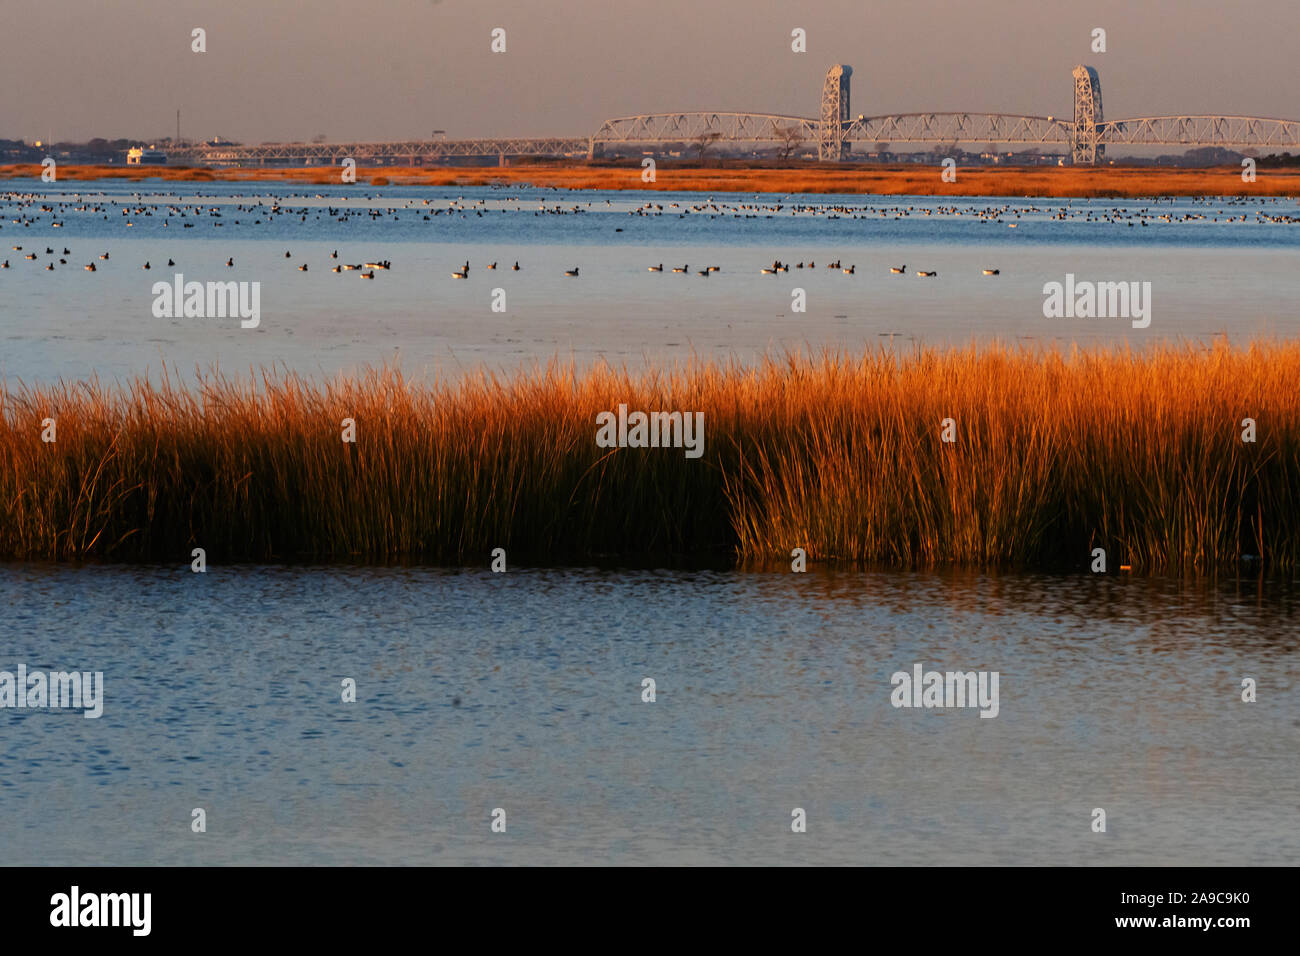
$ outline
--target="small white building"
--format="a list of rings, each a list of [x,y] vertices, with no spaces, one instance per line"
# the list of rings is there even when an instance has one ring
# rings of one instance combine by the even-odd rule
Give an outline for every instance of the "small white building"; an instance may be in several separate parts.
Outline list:
[[[126,161],[128,165],[165,165],[168,161],[165,153],[151,146],[147,148],[135,147],[128,150]]]

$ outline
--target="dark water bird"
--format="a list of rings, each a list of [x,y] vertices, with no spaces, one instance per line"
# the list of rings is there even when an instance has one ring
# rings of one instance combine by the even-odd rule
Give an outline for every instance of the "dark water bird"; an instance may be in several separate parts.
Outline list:
[[[685,264],[681,267],[673,267],[672,271],[675,273],[685,273],[689,271],[689,264]]]
[[[917,271],[916,274],[919,277],[937,277],[937,271]]]
[[[844,274],[848,274],[851,275],[855,274],[856,265],[854,264],[848,268],[842,270]]]
[[[107,260],[110,258],[110,254],[108,252],[104,252],[99,258],[102,260]]]
[[[1000,269],[984,269],[983,274],[987,276],[995,276],[1000,274]]]
[[[362,272],[360,277],[364,279],[370,279],[372,280],[376,277],[373,270],[369,272],[363,273]]]
[[[284,255],[285,258],[291,258],[291,254],[287,249]]]
[[[467,279],[468,270],[466,267],[465,269],[456,271],[451,274],[453,278],[460,279]]]
[[[8,260],[4,260],[3,264],[0,264],[0,268],[6,269],[10,268]]]
[[[169,257],[167,264],[170,267],[175,265],[174,261],[170,258]]]
[[[30,260],[35,260],[38,256],[34,253],[25,255],[25,259]]]
[[[904,264],[899,267],[891,267],[890,271],[894,274],[906,274],[906,265]]]
[[[298,267],[298,271],[304,272],[308,271],[308,264],[304,263]]]
[[[331,271],[335,273],[340,273],[344,268],[340,265],[336,265]]]
[[[662,263],[657,266],[652,266],[648,267],[648,271],[653,272],[664,272],[664,267]]]
[[[495,270],[497,267],[497,262],[495,261],[490,264],[486,267],[490,270]]]
[[[577,277],[579,274],[579,267],[575,267],[571,270],[566,270],[564,275],[571,277]]]
[[[97,271],[95,264],[92,262],[88,264],[83,268],[87,271],[93,272]]]
[[[227,267],[233,267],[234,263],[233,262],[233,257],[232,257],[228,259],[227,264],[226,262]]]
[[[512,271],[520,271],[520,266],[518,262],[519,261],[516,261],[512,269]]]
[[[336,259],[338,258],[338,254],[337,250],[336,250],[331,253],[330,259]]]
[[[52,262],[45,267],[46,272],[47,271],[54,271],[54,266]]]
[[[149,270],[151,269],[151,265],[149,261],[146,261],[146,262],[142,267],[143,270]]]

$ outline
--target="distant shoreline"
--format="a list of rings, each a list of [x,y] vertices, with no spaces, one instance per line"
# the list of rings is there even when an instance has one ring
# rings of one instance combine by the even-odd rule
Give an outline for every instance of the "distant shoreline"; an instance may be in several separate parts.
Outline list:
[[[956,183],[943,182],[939,166],[927,165],[814,164],[779,167],[744,165],[659,165],[655,182],[643,182],[641,166],[580,163],[523,164],[506,167],[358,167],[356,188],[415,185],[441,187],[500,186],[676,192],[710,192],[1073,198],[1130,198],[1214,196],[1255,197],[1300,197],[1300,169],[1258,168],[1255,183],[1242,182],[1240,166],[1200,169],[1135,167],[958,167]],[[341,184],[340,167],[272,168],[227,168],[69,165],[58,166],[59,180],[92,181],[103,179],[176,182],[257,182],[314,185]],[[39,178],[43,167],[31,164],[0,165],[0,179]]]

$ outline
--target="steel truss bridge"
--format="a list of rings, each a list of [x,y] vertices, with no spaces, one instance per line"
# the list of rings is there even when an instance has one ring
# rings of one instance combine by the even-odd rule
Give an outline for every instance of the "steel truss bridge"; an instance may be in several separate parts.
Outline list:
[[[1241,116],[1187,115],[1156,116],[1107,121],[1103,117],[1100,82],[1096,69],[1080,65],[1073,70],[1074,106],[1072,118],[998,113],[930,112],[852,116],[850,109],[851,66],[835,65],[826,73],[818,118],[764,113],[695,111],[635,115],[606,120],[591,137],[582,138],[485,139],[323,144],[284,143],[253,146],[200,145],[168,149],[169,162],[204,164],[338,164],[349,158],[358,164],[437,163],[453,157],[539,157],[584,156],[591,159],[606,152],[661,150],[674,147],[703,153],[712,147],[777,147],[789,155],[815,145],[821,160],[849,159],[854,145],[888,148],[896,144],[955,148],[957,144],[1057,147],[1077,164],[1094,164],[1104,158],[1106,146],[1145,146],[1216,147],[1241,149],[1300,150],[1300,121]]]

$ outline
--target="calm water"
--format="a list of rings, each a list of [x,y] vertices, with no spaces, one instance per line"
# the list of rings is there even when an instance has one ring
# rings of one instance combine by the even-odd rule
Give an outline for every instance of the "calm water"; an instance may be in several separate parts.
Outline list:
[[[0,669],[77,667],[105,672],[104,716],[51,711],[0,711],[0,853],[7,862],[90,863],[606,862],[1232,864],[1293,863],[1300,851],[1300,711],[1296,591],[1252,582],[1180,583],[1156,579],[928,574],[534,570],[210,568],[205,576],[171,568],[0,566]],[[890,674],[920,661],[930,668],[999,670],[1000,715],[983,720],[973,711],[901,710],[890,706]],[[1259,681],[1259,702],[1240,703],[1241,677]],[[507,833],[492,835],[488,818],[495,807],[507,810]],[[190,834],[191,808],[207,810],[208,833]],[[1107,809],[1108,833],[1089,832],[1092,808]],[[791,808],[807,810],[808,833],[790,833]],[[357,703],[340,701],[342,678],[357,680]],[[642,678],[657,680],[657,702],[640,701]]]
[[[745,360],[787,349],[1005,340],[1030,343],[1109,342],[1284,336],[1300,334],[1299,205],[1295,200],[1042,200],[577,192],[517,188],[305,187],[274,189],[254,184],[11,183],[0,197],[0,253],[12,266],[0,272],[0,373],[11,380],[116,379],[173,364],[182,370],[278,365],[323,376],[395,360],[410,376],[455,375],[475,366],[510,369],[559,356],[583,364],[599,358],[632,365],[702,356]],[[1044,319],[1043,283],[1062,281],[1068,272],[1081,279],[1152,282],[1153,316],[1149,329],[1134,330],[1127,319]],[[152,285],[179,272],[189,281],[260,281],[262,325],[249,331],[230,320],[154,318]],[[387,259],[394,265],[370,282],[330,270],[333,265]],[[775,259],[817,267],[764,277],[758,270]],[[939,271],[936,279],[889,275],[890,266]],[[692,266],[690,275],[647,272],[660,263]],[[794,288],[806,290],[807,312],[791,312]],[[858,267],[853,277],[824,267],[833,260]],[[492,312],[493,289],[505,290],[505,312]],[[467,281],[450,277],[468,259],[472,267]],[[693,271],[710,264],[722,270],[702,279]]]

